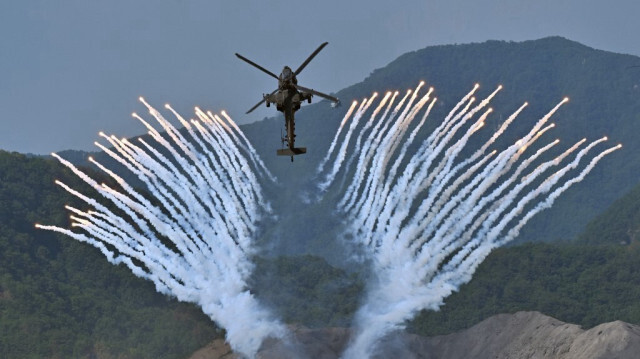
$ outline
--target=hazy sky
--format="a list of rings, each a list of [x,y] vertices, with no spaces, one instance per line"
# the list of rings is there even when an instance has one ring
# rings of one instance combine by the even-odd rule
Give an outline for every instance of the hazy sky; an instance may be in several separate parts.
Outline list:
[[[482,42],[490,39],[519,41],[557,35],[603,50],[640,55],[640,2],[633,0],[592,1],[566,0],[385,1],[375,0],[351,1],[313,1],[114,0],[104,1],[72,0],[1,0],[0,8],[0,149],[23,152],[44,153],[66,149],[93,150],[98,131],[128,136],[145,132],[142,126],[129,115],[134,111],[147,114],[137,98],[141,95],[159,109],[167,102],[190,118],[196,105],[216,112],[225,109],[241,124],[275,114],[275,109],[262,107],[247,117],[244,112],[277,86],[275,80],[239,61],[233,54],[238,52],[276,73],[285,65],[295,68],[323,41],[330,43],[298,78],[301,85],[329,93],[361,81],[373,70],[384,66],[405,52],[440,44]]]

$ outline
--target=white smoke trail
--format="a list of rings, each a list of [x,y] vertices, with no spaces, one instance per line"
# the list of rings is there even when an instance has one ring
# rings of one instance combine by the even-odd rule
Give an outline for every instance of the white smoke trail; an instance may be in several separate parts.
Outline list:
[[[406,108],[398,117],[399,112],[412,91],[408,90],[406,94],[394,109],[390,117],[390,121],[386,123],[374,140],[376,147],[372,149],[372,159],[376,159],[371,162],[373,166],[370,170],[364,191],[365,195],[357,202],[355,211],[365,214],[360,224],[371,220],[366,214],[371,213],[370,208],[380,203],[380,194],[383,190],[383,185],[379,179],[383,176],[391,156],[387,149],[394,146],[394,141],[399,132],[403,133],[406,129],[403,125],[406,113],[411,106],[416,96],[416,92],[413,92],[414,95],[410,98]]]
[[[376,108],[373,113],[369,118],[369,119],[364,126],[359,132],[360,132],[358,136],[355,144],[356,148],[360,148],[362,144],[362,140],[364,136],[367,132],[373,125],[377,116],[387,102],[391,96],[391,92],[387,92]],[[349,171],[356,157],[351,156],[345,167],[345,171]],[[374,93],[374,96],[377,96],[377,93]],[[357,173],[354,175],[358,175]]]
[[[353,101],[349,109],[342,120],[334,138],[326,155],[321,161],[317,168],[317,172],[319,173],[323,170],[324,166],[333,152],[336,145],[341,132],[348,119],[350,118],[355,108],[358,103],[357,101]]]
[[[92,162],[118,184],[118,188],[100,184],[69,162],[54,154],[52,155],[110,202],[108,207],[58,181],[60,186],[94,209],[86,211],[67,206],[71,214],[72,229],[41,225],[36,227],[62,233],[98,248],[112,264],[124,263],[136,276],[152,281],[158,291],[184,301],[195,303],[220,326],[226,329],[228,341],[234,350],[248,357],[254,357],[266,337],[286,338],[287,328],[261,306],[249,291],[246,282],[253,269],[250,257],[255,251],[253,242],[260,219],[269,212],[256,172],[275,181],[242,132],[225,112],[221,117],[195,109],[198,120],[186,121],[167,105],[185,128],[190,140],[146,102],[141,100],[165,132],[161,133],[143,119],[134,114],[148,129],[156,144],[152,145],[141,139],[138,146],[127,140],[101,134],[112,145],[113,149],[97,144],[103,151],[125,167],[144,183],[148,192],[155,200],[151,201],[126,182],[122,177],[91,158]]]
[[[468,145],[479,142],[473,139],[481,130],[492,109],[482,111],[501,88],[497,89],[477,105],[473,105],[477,84],[418,146],[417,151],[410,155],[406,152],[418,137],[417,133],[431,111],[432,102],[411,134],[405,138],[405,134],[412,120],[427,102],[426,98],[414,105],[408,93],[394,109],[386,123],[386,112],[374,127],[372,123],[384,104],[379,104],[370,119],[361,127],[356,146],[346,163],[356,162],[355,174],[344,171],[348,185],[337,206],[338,212],[344,216],[347,229],[362,246],[371,261],[376,278],[369,285],[364,303],[356,315],[357,333],[342,357],[349,358],[369,358],[375,351],[375,344],[389,332],[399,329],[421,309],[439,309],[444,298],[470,279],[477,266],[493,248],[513,240],[530,218],[540,211],[551,206],[554,200],[570,186],[582,180],[603,156],[621,148],[617,146],[600,152],[571,180],[562,180],[565,176],[580,166],[581,160],[605,138],[595,141],[573,155],[586,140],[581,140],[552,159],[536,164],[543,155],[559,144],[558,139],[539,147],[529,156],[523,155],[555,125],[546,123],[568,99],[564,99],[534,124],[530,131],[506,149],[486,152],[526,107],[527,103],[518,108],[477,150],[465,150]],[[332,176],[323,186],[328,187],[338,177]],[[561,166],[555,173],[547,173],[553,166]],[[523,176],[527,168],[534,166],[534,170]],[[351,126],[357,131],[359,124],[354,121]],[[460,158],[462,153],[472,153],[467,158]],[[395,161],[389,170],[386,166],[391,160]],[[567,165],[562,162],[574,155]]]
[[[406,195],[409,193],[419,194],[430,185],[435,188],[423,203],[421,207],[430,207],[436,196],[442,192],[440,187],[447,183],[457,172],[458,167],[451,171],[451,167],[454,161],[471,136],[483,126],[486,118],[492,111],[489,108],[467,131],[456,143],[446,150],[440,163],[424,181],[418,187],[414,186],[408,191],[394,193],[403,197],[397,198],[392,194],[388,197],[385,210],[380,217],[381,225],[386,225],[392,212],[398,210],[398,206],[400,205],[399,211],[395,215],[392,223],[389,224],[394,235],[401,222],[405,220],[410,208],[407,204],[411,199]],[[462,125],[476,113],[486,106],[502,87],[500,86],[477,106],[463,117],[460,123],[452,128],[451,134],[444,138],[447,143],[446,137],[452,138],[458,128]],[[395,176],[395,173],[390,173],[391,176]],[[432,184],[435,178],[436,183]],[[419,213],[416,217],[422,216]],[[422,172],[417,173],[420,176]]]
[[[392,137],[387,136],[381,146],[386,154],[382,160],[380,165],[375,167],[378,175],[386,172],[387,164],[391,161],[394,154],[407,130],[409,125],[413,120],[417,114],[427,102],[432,91],[429,91],[411,110],[407,116],[406,110],[401,114],[395,128],[392,128],[390,132],[396,133]],[[384,205],[389,202],[390,183],[387,182],[382,185],[377,186],[376,191],[373,195],[374,198],[371,206],[375,208],[382,206],[388,207]],[[404,158],[407,149],[412,140],[410,136],[408,141],[403,146],[398,157],[393,158],[394,164],[385,176],[394,178]],[[387,218],[385,211],[374,210],[369,213],[381,213],[382,216],[373,217],[369,216],[365,218],[365,228],[369,228],[373,227],[374,223],[385,223]],[[407,106],[407,110],[413,101],[414,97]],[[423,122],[422,120],[416,129],[422,126]],[[413,94],[417,94],[418,88]]]
[[[411,92],[410,90],[409,90],[387,118],[388,111],[387,110],[379,123],[383,125],[376,134],[375,137],[370,140],[371,144],[369,148],[370,152],[366,155],[372,160],[376,155],[380,153],[380,144],[389,126],[395,118],[399,110],[404,103]],[[375,176],[368,175],[364,187],[365,194],[371,192]],[[361,200],[356,205],[357,208],[361,208],[366,198],[374,197],[366,195],[368,196],[360,196]],[[373,168],[368,170],[370,174],[374,171]],[[394,96],[394,98],[397,94],[397,91]],[[393,100],[389,107],[390,108]]]
[[[479,86],[476,84],[472,90],[460,100],[438,128],[436,128],[416,154],[415,153],[405,168],[402,175],[397,181],[401,183],[397,186],[406,186],[412,180],[415,168],[422,161],[429,162],[429,160],[425,160],[423,156],[427,153],[428,148],[427,144],[431,144],[438,141],[441,137],[453,124],[457,120],[466,112],[471,104],[474,100],[472,96]],[[356,211],[362,212],[365,203],[367,198],[372,197],[365,193],[361,198],[356,207]],[[408,146],[412,143],[415,137],[415,132],[404,145]],[[372,181],[379,181],[380,177],[370,176],[369,183],[369,188]],[[422,124],[430,112],[432,104],[423,117]],[[456,111],[466,103],[466,107],[460,112]],[[372,237],[373,233],[370,233],[364,237]]]
[[[221,112],[222,115],[240,136],[243,140],[245,145],[248,150],[252,160],[269,178],[271,180],[275,182],[276,179],[270,172],[266,167],[263,162],[258,155],[256,151],[244,134],[232,118],[224,111]],[[234,138],[237,137],[233,134]]]
[[[525,205],[539,195],[547,191],[560,179],[561,175],[576,166],[588,151],[603,140],[597,140],[578,153],[574,161],[555,174],[549,177],[553,182],[528,193],[518,203],[515,208],[510,210],[509,213],[503,214],[518,197],[525,187],[552,166],[557,165],[555,160],[545,162],[523,181],[502,197],[498,197],[507,186],[515,181],[516,176],[522,169],[517,169],[513,176],[491,193],[478,201],[474,208],[459,221],[460,225],[457,232],[447,234],[446,240],[441,241],[448,247],[444,250],[439,247],[434,251],[437,252],[436,259],[430,258],[423,252],[419,262],[424,270],[424,276],[432,275],[435,270],[433,264],[438,263],[445,257],[458,250],[455,256],[448,261],[444,268],[443,273],[454,267],[483,241],[496,235],[516,216],[520,214]],[[481,211],[487,203],[494,203],[493,207],[481,213]],[[477,228],[483,226],[472,241],[468,241]],[[578,146],[574,146],[560,156],[564,158]],[[473,221],[476,218],[474,225],[464,231],[460,230]],[[445,237],[443,233],[436,233],[435,238]],[[500,224],[494,224],[500,217]],[[528,165],[526,160],[521,167]],[[577,145],[584,142],[580,141]]]
[[[372,145],[375,146],[374,139],[378,139],[378,135],[382,125],[386,123],[387,116],[398,94],[397,90],[393,95],[381,118],[374,127],[371,132],[371,135],[366,139],[359,156],[355,172],[355,179],[352,181],[347,189],[344,199],[339,203],[339,207],[346,210],[352,207],[355,203],[356,199],[355,195],[361,184],[370,161],[373,156]],[[373,122],[377,113],[377,108],[370,121]]]
[[[343,140],[336,159],[332,168],[332,171],[326,176],[325,180],[318,185],[321,191],[325,191],[327,188],[333,181],[345,158],[347,149],[354,130],[357,126],[362,115],[367,111],[371,104],[377,96],[377,93],[374,93],[372,97],[368,101],[367,99],[363,100],[360,107],[356,112],[344,140]]]

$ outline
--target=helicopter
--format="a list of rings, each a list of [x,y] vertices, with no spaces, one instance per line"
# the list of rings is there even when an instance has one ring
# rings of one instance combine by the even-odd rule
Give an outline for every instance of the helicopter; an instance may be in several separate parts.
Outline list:
[[[329,42],[324,42],[294,71],[288,66],[285,66],[279,76],[241,55],[237,53],[235,55],[240,59],[278,80],[278,88],[268,94],[263,94],[263,99],[245,113],[249,114],[265,102],[267,107],[274,103],[277,110],[283,113],[285,117],[285,126],[286,136],[281,136],[282,145],[287,144],[287,148],[277,150],[277,156],[290,156],[293,163],[293,156],[306,153],[306,147],[295,147],[295,113],[300,107],[302,102],[306,101],[310,103],[314,95],[333,101],[332,106],[334,107],[340,104],[340,99],[320,92],[315,90],[298,85],[297,76],[309,63]]]

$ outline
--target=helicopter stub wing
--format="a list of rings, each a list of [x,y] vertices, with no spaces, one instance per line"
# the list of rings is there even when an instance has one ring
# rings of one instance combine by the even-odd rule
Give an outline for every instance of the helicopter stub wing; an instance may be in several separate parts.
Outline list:
[[[327,99],[335,103],[340,103],[340,100],[336,97],[325,94],[318,91],[301,86],[297,85],[292,85],[297,89],[300,91],[310,93],[317,96]]]

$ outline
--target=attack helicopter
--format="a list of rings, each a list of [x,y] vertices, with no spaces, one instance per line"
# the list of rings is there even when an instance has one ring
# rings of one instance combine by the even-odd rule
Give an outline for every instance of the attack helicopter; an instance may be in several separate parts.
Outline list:
[[[299,109],[303,101],[310,103],[314,95],[327,99],[333,102],[333,108],[341,103],[338,98],[298,85],[297,76],[309,63],[329,42],[324,42],[294,71],[289,66],[285,66],[279,76],[261,66],[237,53],[235,55],[240,59],[278,80],[278,88],[269,94],[263,94],[263,99],[245,113],[249,114],[265,102],[267,107],[274,103],[277,110],[283,113],[285,117],[285,128],[286,136],[281,136],[282,145],[287,144],[287,148],[277,150],[277,156],[290,156],[293,163],[293,156],[306,153],[306,147],[295,147],[295,112]]]

